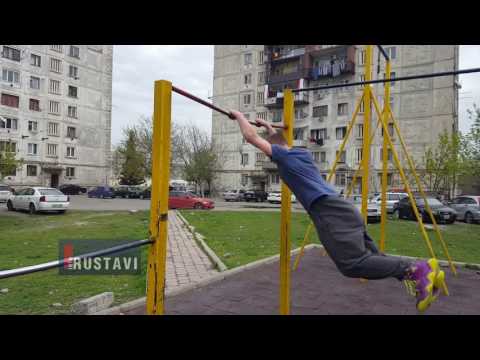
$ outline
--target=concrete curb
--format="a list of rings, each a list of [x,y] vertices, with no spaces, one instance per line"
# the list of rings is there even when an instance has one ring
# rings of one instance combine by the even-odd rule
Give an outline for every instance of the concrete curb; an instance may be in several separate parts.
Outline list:
[[[193,238],[206,254],[215,265],[215,266],[221,273],[229,269],[220,259],[215,253],[206,243],[204,240],[204,236],[197,232],[196,232],[194,227],[190,225],[186,219],[177,211],[176,214],[192,234]]]
[[[165,298],[172,298],[194,289],[200,288],[223,280],[233,275],[262,266],[263,265],[270,264],[279,260],[280,256],[279,254],[225,271],[192,284],[185,285],[169,291],[166,291]],[[99,312],[92,315],[122,315],[126,312],[141,307],[145,307],[146,303],[146,296],[133,301],[108,309]],[[315,244],[310,244],[305,247],[305,251],[313,248],[323,248],[323,246]],[[295,255],[300,252],[300,248],[291,251],[291,255]]]

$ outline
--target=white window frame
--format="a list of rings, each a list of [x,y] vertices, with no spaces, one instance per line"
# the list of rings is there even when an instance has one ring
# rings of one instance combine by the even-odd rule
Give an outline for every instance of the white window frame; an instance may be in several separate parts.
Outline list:
[[[20,71],[15,70],[13,69],[3,68],[2,71],[2,81],[5,82],[14,84],[19,85],[20,83]]]
[[[69,138],[77,139],[75,138],[77,138],[77,134],[76,127],[72,126],[67,126],[67,133],[66,137]],[[69,131],[70,133],[69,129],[73,129],[73,136],[70,136]]]
[[[51,143],[47,144],[47,156],[58,156],[58,144],[54,144]]]
[[[27,163],[26,168],[27,177],[34,177],[38,176],[38,169],[37,165],[29,164],[28,165]],[[34,168],[35,170],[35,174],[33,175],[29,174],[29,169],[31,169]]]
[[[34,76],[30,76],[30,78],[29,85],[31,89],[33,89],[40,90],[41,84],[41,79],[38,77]],[[31,86],[35,83],[38,83],[38,87]]]
[[[68,86],[68,95],[70,98],[74,98],[77,99],[78,97],[78,88],[77,86],[69,85]],[[71,89],[75,89],[75,96],[71,95],[70,91]]]
[[[31,132],[37,132],[38,130],[38,123],[37,121],[29,120],[28,123],[28,130]]]
[[[38,144],[36,143],[28,143],[27,148],[27,154],[30,155],[38,155]]]
[[[2,128],[1,126],[0,129],[17,130],[18,130],[18,119],[6,116],[1,116],[7,121],[2,121],[4,120],[0,119],[0,124],[4,124]]]
[[[69,52],[69,56],[75,58],[79,59],[80,57],[80,49],[79,47],[74,45],[70,45]],[[75,52],[74,49],[76,49],[76,54]]]
[[[57,115],[60,115],[60,102],[56,101],[51,101],[50,99],[49,104],[49,113]]]
[[[63,45],[50,45],[50,49],[57,52],[62,53],[63,53]]]
[[[67,108],[67,115],[68,117],[77,119],[78,117],[78,110],[77,106],[72,105],[68,105]],[[70,110],[73,109],[73,111]]]
[[[62,73],[62,60],[60,59],[55,58],[51,57],[50,60],[50,71],[53,72],[58,73]]]
[[[75,156],[75,147],[71,146],[67,146],[66,149],[66,157],[70,158],[74,158]]]
[[[58,80],[53,79],[49,79],[49,92],[50,94],[61,95],[61,82]]]
[[[75,167],[66,167],[66,177],[74,178],[75,176]]]
[[[58,122],[48,122],[47,127],[47,135],[52,136],[59,136],[59,129],[60,127]]]
[[[30,57],[30,65],[33,66],[37,67],[41,67],[41,56],[36,54],[34,54],[32,53]]]

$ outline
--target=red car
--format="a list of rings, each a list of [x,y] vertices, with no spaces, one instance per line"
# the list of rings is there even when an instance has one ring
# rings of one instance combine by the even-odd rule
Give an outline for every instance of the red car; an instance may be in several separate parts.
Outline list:
[[[198,197],[194,194],[189,192],[177,191],[171,191],[169,195],[169,208],[172,209],[214,209],[214,202],[209,199]]]

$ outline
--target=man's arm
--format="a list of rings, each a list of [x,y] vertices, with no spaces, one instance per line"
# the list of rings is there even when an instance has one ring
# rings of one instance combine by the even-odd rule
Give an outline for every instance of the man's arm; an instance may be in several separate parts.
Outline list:
[[[246,141],[258,148],[268,156],[272,156],[272,148],[270,143],[257,134],[255,129],[248,121],[243,114],[237,111],[231,111],[232,115],[234,116],[238,123],[241,131]],[[270,136],[276,131],[266,122],[260,119],[255,120],[259,126],[265,126]]]

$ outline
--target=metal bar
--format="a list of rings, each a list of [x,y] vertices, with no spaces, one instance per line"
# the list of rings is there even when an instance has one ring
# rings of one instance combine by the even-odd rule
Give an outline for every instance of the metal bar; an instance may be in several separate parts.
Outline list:
[[[170,147],[171,111],[172,86],[170,82],[163,80],[155,82],[153,125],[152,170],[151,200],[149,233],[153,243],[149,250],[148,262],[147,293],[147,314],[152,315],[164,315],[164,309],[165,281],[168,226],[168,203],[169,191]]]
[[[358,82],[321,86],[306,88],[297,89],[291,90],[295,93],[308,91],[319,90],[324,90],[328,89],[346,87],[366,85],[372,84],[392,82],[429,78],[456,75],[480,72],[480,68],[474,68],[470,69],[467,69],[452,71],[426,74],[407,76],[390,79],[380,79],[361,82]]]
[[[381,192],[381,215],[380,238],[380,245],[379,247],[381,252],[385,252],[386,230],[387,210],[386,206],[387,198],[386,199],[387,184],[388,176],[387,178],[388,164],[388,144],[385,136],[383,136],[382,157],[382,169]],[[390,105],[390,83],[386,83],[384,91],[384,99],[383,118],[379,120],[384,122],[388,128],[388,113]],[[390,79],[391,75],[391,63],[388,59],[386,62],[386,73],[385,75],[386,79]]]
[[[378,48],[380,52],[384,57],[387,62],[391,61],[390,60],[390,59],[387,53],[383,48],[381,45],[377,45]]]
[[[204,100],[192,94],[191,94],[184,90],[177,88],[179,87],[172,86],[172,91],[177,93],[192,100],[205,106],[211,109],[221,113],[227,116],[231,119],[235,119],[235,117],[230,112]],[[279,125],[272,124],[270,125],[274,128],[284,129],[285,127],[283,125]],[[249,123],[255,126],[259,127],[260,125],[253,121],[249,121]]]
[[[280,244],[280,315],[288,315],[290,312],[290,261],[291,239],[291,192],[287,185],[282,181],[281,192],[281,224],[280,235],[281,235]],[[292,146],[293,139],[294,111],[294,97],[291,89],[286,89],[284,95],[284,120],[287,127],[283,132],[283,136],[287,140],[288,146]]]
[[[145,240],[140,240],[120,245],[105,249],[92,252],[69,258],[65,258],[49,262],[15,269],[0,271],[0,279],[2,279],[24,275],[47,270],[65,265],[65,263],[68,263],[77,259],[92,258],[110,254],[138,247],[152,243],[152,241],[147,239]]]

